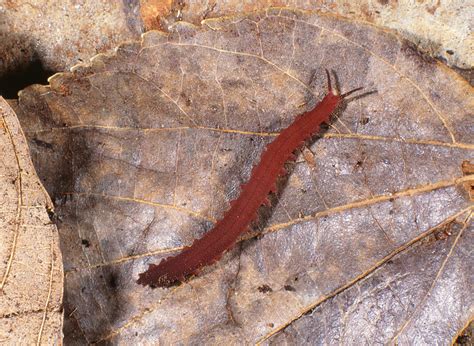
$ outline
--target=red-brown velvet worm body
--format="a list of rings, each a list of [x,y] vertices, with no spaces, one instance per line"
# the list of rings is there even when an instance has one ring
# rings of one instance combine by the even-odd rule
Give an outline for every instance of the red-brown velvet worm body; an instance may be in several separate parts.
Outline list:
[[[239,197],[231,203],[231,207],[220,221],[200,239],[195,240],[191,246],[186,248],[176,256],[164,259],[157,265],[151,264],[148,270],[139,275],[138,283],[155,287],[168,287],[179,281],[183,281],[187,276],[195,274],[203,267],[211,264],[220,259],[223,253],[233,247],[240,236],[246,232],[252,221],[256,219],[258,210],[261,205],[268,203],[268,193],[275,192],[277,178],[285,172],[284,165],[289,159],[294,158],[293,152],[301,146],[308,139],[319,132],[321,123],[329,123],[331,115],[346,95],[361,88],[356,89],[343,95],[332,89],[328,71],[328,94],[310,111],[298,116],[294,122],[280,133],[266,148],[262,154],[259,164],[253,168],[249,181],[243,185]]]

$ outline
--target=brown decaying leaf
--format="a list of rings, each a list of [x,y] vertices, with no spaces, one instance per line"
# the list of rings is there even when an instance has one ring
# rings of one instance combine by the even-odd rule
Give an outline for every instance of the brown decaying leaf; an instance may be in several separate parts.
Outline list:
[[[397,31],[400,36],[410,41],[421,50],[444,61],[449,65],[459,67],[458,71],[468,80],[474,83],[472,78],[474,61],[472,50],[474,39],[469,23],[474,20],[471,3],[459,1],[419,1],[415,2],[379,0],[375,1],[359,0],[350,1],[344,0],[320,0],[316,1],[286,0],[211,0],[207,1],[195,0],[140,0],[140,14],[145,26],[148,30],[153,29],[165,29],[177,21],[187,21],[198,25],[203,19],[226,16],[233,16],[265,10],[270,7],[276,7],[297,8],[301,10],[320,11],[342,16],[356,20],[362,20]]]
[[[318,330],[327,334],[326,342],[412,340],[431,338],[447,344],[466,323],[473,305],[468,278],[472,278],[472,260],[464,250],[473,245],[468,216],[472,206],[462,184],[473,178],[462,174],[461,162],[474,159],[469,113],[474,102],[472,88],[451,71],[436,62],[426,60],[391,33],[367,25],[326,16],[282,10],[271,10],[253,16],[205,21],[201,29],[185,23],[177,24],[169,35],[149,31],[140,42],[121,46],[113,56],[99,55],[88,65],[77,66],[72,73],[54,75],[49,86],[33,86],[20,93],[19,106],[37,169],[56,205],[66,272],[66,343],[91,341],[185,343],[254,342],[293,337],[301,343],[322,315],[333,318]],[[360,86],[378,92],[351,102],[322,137],[309,146],[317,164],[311,168],[304,159],[298,159],[260,233],[255,232],[217,263],[177,288],[152,290],[135,284],[138,273],[201,236],[220,217],[239,192],[238,186],[245,181],[264,146],[302,110],[300,105],[310,100],[308,107],[325,92],[323,68],[335,70],[344,91]],[[431,323],[430,310],[450,312],[437,322],[435,330],[425,331],[418,326]],[[443,237],[429,237],[447,225],[454,225]],[[311,87],[307,86],[314,71],[322,77]],[[447,292],[446,278],[453,282]]]
[[[311,344],[319,344],[337,342],[347,344],[354,340],[385,343],[389,341],[400,344],[447,344],[449,334],[454,342],[457,330],[464,325],[451,326],[450,322],[461,319],[468,322],[472,318],[471,313],[465,306],[472,306],[472,298],[465,292],[472,284],[472,273],[466,264],[473,261],[471,252],[474,236],[471,221],[461,216],[458,220],[448,221],[444,226],[451,235],[447,238],[439,238],[436,232],[389,260],[385,265],[347,289],[322,299],[314,310],[304,311],[305,315],[289,325],[283,332],[271,338],[269,344],[294,344],[302,340]],[[440,310],[439,301],[444,301]],[[419,275],[422,268],[424,275]]]
[[[52,210],[52,204],[37,177],[29,155],[27,143],[15,114],[4,99],[0,98],[0,229],[0,344],[61,344],[63,319],[62,306],[63,280],[62,260],[59,248],[57,228],[49,219],[47,210]]]

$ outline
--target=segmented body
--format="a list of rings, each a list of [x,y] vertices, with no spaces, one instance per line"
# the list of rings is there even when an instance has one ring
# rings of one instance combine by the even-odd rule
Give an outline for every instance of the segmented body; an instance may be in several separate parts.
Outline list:
[[[259,207],[263,204],[268,204],[268,194],[276,191],[276,182],[278,177],[285,173],[284,166],[289,159],[294,159],[293,152],[301,146],[305,141],[318,132],[322,123],[329,122],[331,115],[346,95],[340,95],[332,90],[328,73],[328,86],[329,92],[315,108],[297,117],[295,121],[287,128],[282,131],[266,148],[262,154],[259,164],[253,168],[249,181],[243,185],[239,197],[231,203],[231,208],[225,213],[223,218],[209,231],[201,238],[194,241],[192,246],[186,248],[176,256],[164,259],[157,265],[151,264],[148,270],[139,275],[138,283],[155,287],[167,287],[179,281],[184,280],[187,276],[195,274],[203,267],[211,264],[220,259],[223,253],[233,247],[240,236],[247,231],[252,221],[256,219]]]

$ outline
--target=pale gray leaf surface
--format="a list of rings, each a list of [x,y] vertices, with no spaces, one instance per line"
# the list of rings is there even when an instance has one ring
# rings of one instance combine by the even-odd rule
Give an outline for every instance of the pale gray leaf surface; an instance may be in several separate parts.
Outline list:
[[[143,20],[147,28],[162,28],[181,20],[199,24],[203,19],[216,17],[240,15],[264,10],[271,6],[277,6],[330,13],[357,20],[361,20],[395,30],[400,35],[424,51],[445,61],[451,66],[456,66],[465,70],[468,76],[474,65],[474,58],[472,53],[474,46],[474,37],[471,23],[474,21],[474,3],[470,1],[390,1],[380,0],[376,1],[358,0],[354,1],[338,0],[320,0],[316,1],[306,0],[218,0],[208,1],[194,0],[165,2],[161,0],[140,0],[140,6]]]
[[[180,22],[169,35],[149,31],[140,42],[121,46],[113,56],[97,55],[90,65],[77,66],[72,73],[59,74],[50,79],[50,86],[33,86],[20,93],[19,104],[36,167],[57,208],[66,272],[66,342],[104,341],[115,343],[147,342],[182,343],[254,342],[267,340],[330,297],[337,298],[339,290],[363,283],[374,270],[390,270],[389,260],[396,254],[409,261],[411,248],[447,223],[466,217],[472,206],[466,187],[473,176],[463,176],[461,162],[473,159],[472,108],[474,101],[472,88],[452,71],[431,60],[424,58],[392,34],[367,25],[314,14],[274,10],[252,16],[206,21],[201,28]],[[138,274],[170,253],[175,253],[211,228],[238,193],[265,145],[281,130],[325,93],[324,67],[336,71],[343,90],[361,86],[378,92],[350,102],[324,135],[309,145],[315,161],[306,161],[299,155],[270,214],[267,210],[263,222],[218,263],[205,269],[202,274],[175,288],[153,290],[135,284]],[[417,301],[415,319],[399,322],[407,324],[399,338],[413,328],[431,303],[432,309],[445,309],[444,300]],[[464,295],[460,309],[454,316],[453,326],[464,325],[472,304]],[[457,233],[434,243],[442,262],[444,244],[454,244]],[[390,341],[384,325],[372,325],[374,339]],[[420,280],[436,288],[439,282],[419,265]],[[455,334],[450,326],[434,337],[449,341]],[[358,325],[347,324],[352,333],[362,332]],[[386,308],[390,309],[391,300],[378,297]],[[318,77],[312,86],[308,85],[314,71]],[[469,288],[457,292],[468,294]]]
[[[269,344],[300,344],[305,343],[314,345],[327,344],[385,344],[389,341],[403,345],[410,344],[447,344],[472,316],[474,312],[472,295],[466,294],[466,287],[472,286],[473,274],[466,264],[473,262],[472,251],[474,238],[471,224],[465,215],[448,223],[433,234],[425,238],[407,250],[397,255],[376,271],[347,289],[328,299],[310,311],[269,340]]]

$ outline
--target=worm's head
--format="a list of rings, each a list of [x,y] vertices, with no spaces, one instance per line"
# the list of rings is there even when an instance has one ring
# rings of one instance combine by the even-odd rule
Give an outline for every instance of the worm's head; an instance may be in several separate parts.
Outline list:
[[[334,87],[335,88],[333,88],[329,71],[326,68],[326,72],[328,83],[328,94],[326,97],[330,96],[328,97],[334,98],[334,100],[338,103],[342,101],[345,98],[353,93],[362,89],[364,88],[360,87],[351,90],[343,94],[340,94],[340,93],[337,86],[337,79]]]

